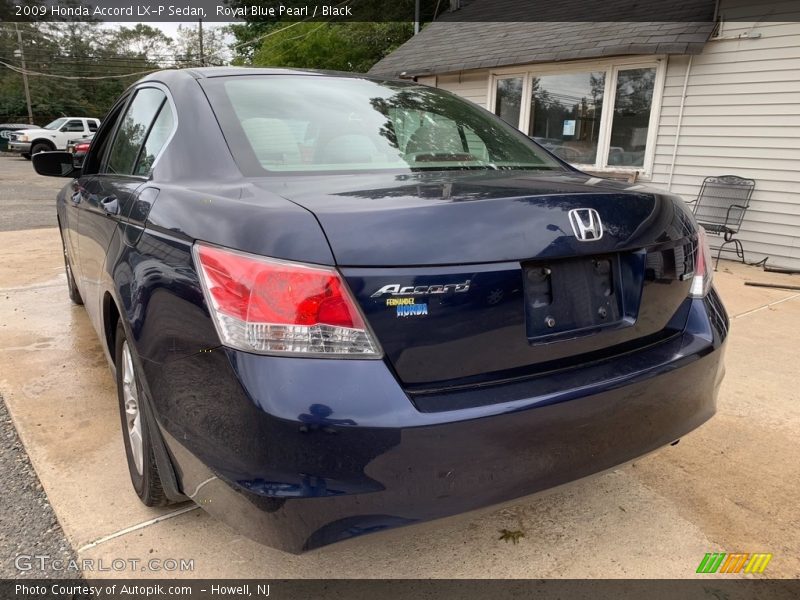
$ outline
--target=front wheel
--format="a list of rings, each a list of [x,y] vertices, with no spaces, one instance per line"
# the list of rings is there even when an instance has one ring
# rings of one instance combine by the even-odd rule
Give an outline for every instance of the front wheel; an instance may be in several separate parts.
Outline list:
[[[118,395],[124,444],[131,481],[136,492],[142,502],[147,506],[163,506],[169,503],[164,491],[154,455],[152,437],[155,426],[150,420],[142,405],[143,397],[139,378],[133,356],[133,351],[127,339],[122,323],[119,321],[116,332],[116,370]]]
[[[45,143],[37,143],[32,146],[31,151],[31,156],[42,152],[47,152],[52,150],[52,148],[49,144]]]

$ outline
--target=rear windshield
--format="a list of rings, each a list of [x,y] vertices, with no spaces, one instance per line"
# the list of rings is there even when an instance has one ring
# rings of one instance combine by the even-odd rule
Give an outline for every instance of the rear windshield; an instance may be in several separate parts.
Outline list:
[[[418,84],[399,82],[378,82],[355,78],[291,75],[243,76],[209,79],[203,82],[235,159],[246,175],[261,175],[272,172],[323,172],[391,170],[411,171],[442,170],[563,169],[559,164],[519,132],[495,116],[452,94]]]

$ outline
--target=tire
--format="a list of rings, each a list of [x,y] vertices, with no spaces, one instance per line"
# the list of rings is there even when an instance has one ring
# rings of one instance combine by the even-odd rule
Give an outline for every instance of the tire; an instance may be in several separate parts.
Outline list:
[[[62,235],[62,244],[68,290],[69,297],[72,302],[77,305],[83,305],[83,301],[74,279],[73,272],[65,243],[63,239],[63,232]]]
[[[29,153],[21,153],[21,157],[27,160],[31,160],[31,154]]]
[[[34,144],[31,148],[31,156],[37,154],[41,152],[47,152],[53,150],[52,146],[48,143],[44,142],[39,142]]]
[[[151,507],[168,505],[169,501],[164,492],[153,450],[152,436],[155,429],[141,403],[143,396],[136,364],[133,355],[133,350],[128,343],[123,325],[120,320],[116,328],[115,347],[117,386],[124,445],[130,477],[134,490],[144,505]]]

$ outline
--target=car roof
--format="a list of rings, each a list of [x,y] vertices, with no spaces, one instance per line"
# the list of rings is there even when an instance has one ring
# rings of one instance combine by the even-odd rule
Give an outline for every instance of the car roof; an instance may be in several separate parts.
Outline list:
[[[144,77],[139,81],[157,80],[166,81],[179,78],[188,77],[199,79],[239,76],[254,76],[291,75],[337,77],[366,79],[376,81],[385,81],[386,78],[372,76],[361,73],[321,70],[266,67],[246,67],[224,66],[222,67],[199,67],[158,71]]]
[[[320,74],[311,70],[267,67],[244,67],[227,66],[223,67],[211,67],[191,68],[186,70],[196,78],[207,78],[246,75],[295,75]]]

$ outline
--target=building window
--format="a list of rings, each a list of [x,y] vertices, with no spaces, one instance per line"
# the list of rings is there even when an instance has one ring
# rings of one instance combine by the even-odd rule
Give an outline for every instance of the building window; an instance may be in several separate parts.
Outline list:
[[[591,169],[634,169],[647,172],[649,155],[652,151],[655,112],[653,106],[659,72],[658,63],[643,64],[630,61],[622,61],[617,64],[590,63],[588,68],[578,65],[547,65],[524,74],[496,75],[493,79],[492,107],[497,115],[521,130],[558,156],[574,165]]]
[[[495,113],[508,123],[517,126],[520,121],[523,92],[523,77],[508,77],[496,79]]]
[[[562,159],[574,164],[595,164],[600,131],[600,120],[605,84],[605,72],[585,72],[560,75],[548,75],[531,78],[531,100],[527,133],[537,141]]]
[[[618,70],[617,77],[614,110],[611,132],[608,164],[612,166],[623,166],[642,167],[644,162],[656,72],[655,68]]]

